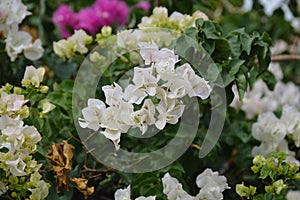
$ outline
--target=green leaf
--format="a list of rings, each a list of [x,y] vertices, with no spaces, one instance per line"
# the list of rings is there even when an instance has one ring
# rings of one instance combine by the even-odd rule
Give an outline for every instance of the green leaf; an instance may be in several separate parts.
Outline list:
[[[221,34],[221,32],[217,31],[217,30],[213,22],[208,20],[209,21],[205,21],[203,25],[204,25],[202,30],[203,30],[204,33],[207,39],[219,39]]]
[[[265,194],[261,194],[254,196],[253,200],[266,200],[267,199]]]
[[[260,173],[260,174],[259,178],[264,179],[268,177],[271,171],[271,169],[265,165],[261,168]]]
[[[236,81],[238,92],[240,101],[242,101],[243,98],[247,88],[247,82],[246,77],[243,73],[239,73],[237,76]]]
[[[245,50],[248,55],[250,55],[252,45],[253,39],[254,38],[251,38],[248,34],[242,33],[244,34],[241,34],[240,38],[242,45],[242,50]]]

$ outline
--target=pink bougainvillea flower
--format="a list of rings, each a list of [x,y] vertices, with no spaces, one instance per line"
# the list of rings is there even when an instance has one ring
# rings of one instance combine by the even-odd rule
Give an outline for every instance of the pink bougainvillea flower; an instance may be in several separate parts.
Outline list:
[[[61,5],[56,11],[53,18],[53,22],[57,24],[61,32],[62,36],[64,38],[69,36],[68,27],[75,30],[82,29],[86,30],[90,34],[94,35],[104,26],[112,26],[117,27],[126,25],[130,11],[129,7],[127,6],[125,2],[118,0],[96,0],[92,6],[82,9],[78,13],[74,13],[67,5]]]
[[[68,5],[63,4],[55,11],[53,19],[54,24],[55,23],[65,25],[69,25],[72,19],[74,13]]]
[[[83,29],[93,35],[97,33],[101,27],[105,25],[105,22],[103,18],[97,16],[97,12],[95,8],[93,7],[89,7],[79,11],[79,13],[74,14],[73,27],[76,30]]]
[[[97,16],[98,16],[104,19],[106,24],[104,25],[110,25],[123,26],[127,23],[130,10],[128,6],[127,6],[125,2],[117,0],[96,0],[96,1],[93,6],[96,10],[97,12]]]
[[[53,18],[53,22],[58,25],[58,26],[63,38],[70,36],[70,32],[67,30],[67,26],[69,26],[71,27],[74,14],[74,13],[68,5],[62,4],[55,12]]]
[[[142,1],[138,3],[133,6],[133,8],[140,8],[144,10],[146,12],[150,9],[151,5],[150,2],[144,1]]]

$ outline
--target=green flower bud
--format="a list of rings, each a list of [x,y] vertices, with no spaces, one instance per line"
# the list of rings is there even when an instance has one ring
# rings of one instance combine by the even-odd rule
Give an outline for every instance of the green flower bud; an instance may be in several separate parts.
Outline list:
[[[112,28],[109,26],[104,26],[103,28],[102,26],[101,33],[104,37],[107,37],[111,35],[112,33]]]

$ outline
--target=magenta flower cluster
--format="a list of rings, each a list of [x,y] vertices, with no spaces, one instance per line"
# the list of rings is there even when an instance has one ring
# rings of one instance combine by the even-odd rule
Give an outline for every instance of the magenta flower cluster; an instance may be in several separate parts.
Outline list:
[[[70,29],[74,30],[83,29],[89,33],[93,35],[97,33],[103,26],[113,26],[117,27],[126,25],[129,15],[130,9],[125,2],[118,0],[96,0],[92,6],[85,8],[81,10],[77,13],[72,10],[68,5],[62,5],[54,12],[53,22],[58,25],[60,31],[63,38],[70,36]],[[138,7],[144,9],[146,12],[150,7],[150,2],[141,2],[133,6],[134,9]]]

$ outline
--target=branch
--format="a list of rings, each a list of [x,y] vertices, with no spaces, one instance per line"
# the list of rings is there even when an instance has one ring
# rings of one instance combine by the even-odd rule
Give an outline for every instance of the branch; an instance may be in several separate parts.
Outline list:
[[[278,61],[293,60],[300,60],[300,55],[292,54],[282,54],[280,55],[276,55],[271,57],[271,61]]]

